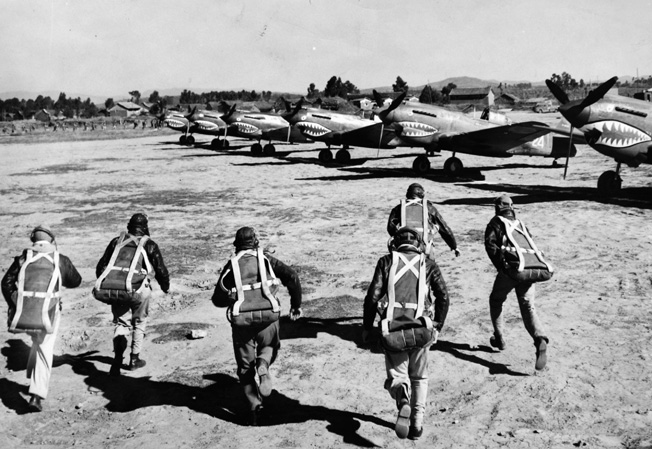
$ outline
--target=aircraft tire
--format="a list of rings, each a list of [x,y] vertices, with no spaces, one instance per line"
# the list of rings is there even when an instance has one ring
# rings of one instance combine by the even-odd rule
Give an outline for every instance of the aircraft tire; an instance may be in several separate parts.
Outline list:
[[[222,148],[222,144],[220,140],[216,138],[211,141],[211,148],[215,150],[217,149],[221,149]]]
[[[256,143],[251,146],[251,151],[254,155],[258,155],[262,154],[263,150],[262,145],[258,143]]]
[[[431,166],[430,162],[427,156],[423,155],[419,155],[414,161],[412,167],[415,172],[420,175],[424,174],[430,170]]]
[[[276,153],[275,146],[272,144],[267,144],[263,147],[263,151],[266,156],[272,156]]]
[[[332,152],[328,149],[322,149],[319,154],[318,157],[321,163],[328,163],[332,162],[333,158],[333,156]]]
[[[342,149],[336,152],[335,159],[338,163],[346,164],[350,162],[351,158],[350,152],[346,149]]]
[[[455,157],[451,157],[446,160],[444,164],[444,169],[446,173],[452,176],[457,176],[462,172],[463,168],[463,164],[460,159]]]
[[[606,171],[599,177],[597,185],[598,191],[601,195],[606,197],[610,197],[616,194],[621,190],[622,184],[622,178],[614,171]]]
[[[195,143],[195,139],[194,136],[190,135],[186,137],[186,144],[189,145],[193,145]]]
[[[182,145],[186,145],[186,142],[187,140],[185,135],[181,135],[179,139],[179,143]]]
[[[222,140],[221,139],[222,145],[222,146],[224,149],[228,149],[230,147],[230,143],[226,138]]]

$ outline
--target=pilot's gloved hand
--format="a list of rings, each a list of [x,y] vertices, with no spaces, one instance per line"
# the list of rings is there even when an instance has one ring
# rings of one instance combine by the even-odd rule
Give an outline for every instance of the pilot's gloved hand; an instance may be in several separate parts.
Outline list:
[[[292,308],[290,311],[290,318],[293,322],[294,321],[298,319],[302,316],[302,312],[301,308],[295,308],[297,309]]]

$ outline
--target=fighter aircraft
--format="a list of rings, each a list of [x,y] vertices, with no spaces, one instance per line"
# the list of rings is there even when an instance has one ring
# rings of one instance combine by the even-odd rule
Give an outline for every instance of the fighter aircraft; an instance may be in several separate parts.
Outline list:
[[[313,141],[320,141],[326,143],[327,147],[319,152],[319,161],[326,163],[333,161],[333,155],[330,149],[331,145],[342,146],[335,156],[336,162],[345,163],[351,160],[351,156],[347,148],[356,146],[371,148],[393,148],[397,146],[391,143],[396,140],[396,136],[391,127],[387,127],[381,122],[368,119],[356,115],[344,114],[322,109],[302,107],[301,100],[293,112],[285,116],[286,120],[299,129],[304,136]]]
[[[413,161],[413,168],[419,175],[427,172],[431,166],[428,156],[443,150],[450,151],[454,154],[444,162],[444,170],[452,175],[459,174],[463,169],[463,162],[455,156],[457,152],[482,156],[503,158],[519,155],[550,157],[556,159],[567,155],[569,137],[552,136],[546,124],[532,121],[519,123],[513,123],[504,115],[485,110],[480,118],[475,118],[466,114],[450,110],[442,107],[414,102],[404,102],[405,92],[398,97],[386,109],[377,111],[378,116],[386,126],[393,126],[401,146],[423,147],[426,151],[426,155],[420,155]],[[377,105],[383,103],[381,96],[374,90]],[[570,155],[574,156],[577,152],[571,141]]]
[[[229,148],[229,141],[226,139],[227,125],[221,118],[222,114],[216,111],[208,110],[199,110],[193,109],[193,112],[187,116],[188,119],[192,124],[191,128],[193,132],[200,134],[218,136],[211,141],[211,147],[215,149]],[[194,144],[194,138],[193,141],[187,143]],[[224,140],[219,137],[224,135]]]
[[[221,106],[226,112],[221,118],[227,125],[226,133],[229,135],[257,140],[251,147],[251,152],[256,155],[260,154],[271,155],[275,154],[276,150],[271,141],[289,142],[292,143],[305,141],[302,135],[292,128],[282,115],[257,112],[237,111],[235,103],[231,106],[222,101]],[[268,140],[268,143],[262,146],[260,140]]]
[[[583,132],[588,145],[599,152],[614,159],[617,163],[616,170],[605,171],[599,178],[597,186],[600,193],[608,197],[615,194],[622,188],[622,179],[619,173],[622,162],[633,168],[643,163],[652,164],[652,104],[646,101],[606,94],[618,80],[614,76],[590,92],[587,97],[581,100],[570,100],[564,91],[550,80],[546,80],[547,86],[561,104],[559,111],[570,123],[572,128],[576,128]]]
[[[182,132],[183,134],[179,139],[179,143],[183,145],[190,144],[191,146],[194,142],[194,138],[191,133],[195,132],[193,124],[190,119],[195,110],[189,112],[187,115],[180,112],[172,111],[164,112],[164,118],[162,121],[166,126],[176,131]]]

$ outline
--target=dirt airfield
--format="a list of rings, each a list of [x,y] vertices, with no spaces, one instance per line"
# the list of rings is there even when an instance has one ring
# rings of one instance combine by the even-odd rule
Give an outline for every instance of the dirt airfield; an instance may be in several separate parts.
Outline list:
[[[60,251],[69,256],[85,279],[79,289],[67,290],[48,398],[41,414],[27,414],[26,363],[30,339],[3,331],[0,347],[0,447],[177,448],[330,447],[519,448],[652,448],[652,239],[652,167],[623,168],[623,191],[610,201],[597,197],[596,178],[616,163],[582,145],[571,162],[567,181],[562,179],[563,168],[553,168],[549,159],[519,157],[496,159],[459,155],[468,169],[462,178],[450,179],[441,168],[448,153],[431,160],[433,168],[426,177],[415,177],[410,168],[417,150],[352,149],[352,164],[324,166],[316,158],[323,144],[278,145],[276,157],[252,157],[249,142],[233,140],[228,151],[211,151],[208,137],[198,135],[196,147],[181,147],[171,130],[147,130],[135,138],[63,141],[22,136],[0,136],[0,268],[2,275],[28,242],[29,231],[39,223],[49,224],[56,233]],[[394,432],[395,406],[384,388],[384,358],[376,348],[360,347],[362,302],[377,259],[386,253],[386,218],[411,182],[421,182],[455,234],[462,254],[457,259],[440,240],[438,260],[452,299],[444,331],[430,354],[430,385],[424,435],[418,442],[397,439]],[[264,247],[299,271],[304,291],[304,319],[281,322],[282,350],[272,369],[275,390],[265,405],[271,416],[265,427],[245,427],[242,417],[246,407],[236,377],[229,325],[223,311],[209,302],[218,274],[232,252],[234,231],[245,225],[257,227]],[[172,276],[171,293],[165,296],[154,282],[155,295],[143,354],[148,366],[115,379],[107,376],[112,356],[111,310],[91,297],[95,266],[110,239],[123,230],[134,212],[148,213],[152,237],[159,245]],[[548,365],[543,372],[534,371],[534,347],[523,326],[513,294],[506,304],[507,350],[495,353],[489,345],[491,330],[487,300],[495,274],[483,248],[484,229],[493,214],[492,199],[502,192],[512,194],[517,210],[557,269],[552,281],[537,285],[537,307],[550,339]],[[188,339],[191,330],[206,330],[207,338]],[[284,290],[281,300],[287,315],[290,300]],[[541,119],[542,115],[522,114],[515,119]]]

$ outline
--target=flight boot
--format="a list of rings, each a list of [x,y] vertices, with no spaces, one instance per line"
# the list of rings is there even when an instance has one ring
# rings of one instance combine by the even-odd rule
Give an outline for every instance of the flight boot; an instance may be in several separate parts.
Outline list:
[[[398,410],[397,419],[395,425],[395,431],[398,437],[402,439],[408,438],[411,412],[410,400],[407,385],[403,384],[400,387],[396,397],[396,401]]]
[[[547,361],[547,347],[548,339],[545,337],[536,337],[535,340],[536,355],[535,370],[541,370],[545,368]]]
[[[264,398],[269,397],[272,391],[272,381],[271,376],[269,372],[269,365],[267,361],[261,358],[256,358],[256,370],[259,377],[259,391],[260,395]]]
[[[41,412],[43,409],[41,401],[42,401],[42,398],[34,394],[32,394],[30,400],[28,404],[28,410],[31,412]]]
[[[129,370],[133,371],[140,368],[144,367],[146,365],[146,361],[142,359],[140,359],[139,354],[131,354],[130,359]]]
[[[109,376],[120,376],[123,359],[123,354],[127,347],[127,340],[125,336],[118,336],[113,339],[114,353],[114,359],[111,365]]]

